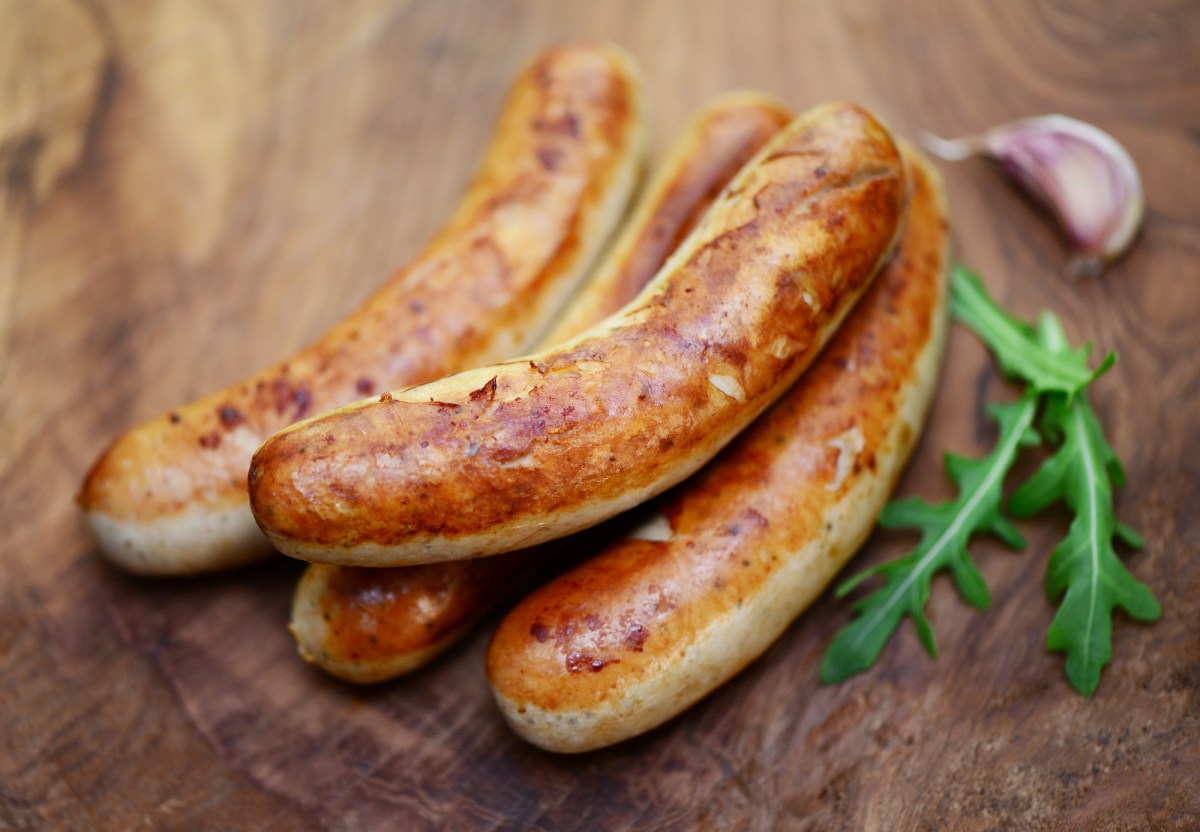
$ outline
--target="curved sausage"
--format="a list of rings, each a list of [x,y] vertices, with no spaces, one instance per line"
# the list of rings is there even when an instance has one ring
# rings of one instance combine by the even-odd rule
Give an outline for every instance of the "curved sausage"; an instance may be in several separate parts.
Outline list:
[[[488,650],[487,670],[496,700],[514,731],[533,744],[557,752],[580,752],[605,746],[650,730],[695,703],[761,655],[822,590],[862,544],[897,481],[917,439],[934,392],[944,347],[949,233],[940,181],[934,170],[911,153],[914,195],[899,253],[818,360],[793,390],[699,474],[659,502],[636,532],[525,598],[501,623]]]
[[[283,430],[263,444],[252,460],[249,489],[255,518],[277,549],[305,560],[354,565],[401,565],[495,554],[553,539],[595,524],[659,493],[694,472],[796,380],[857,300],[892,250],[907,203],[907,175],[892,136],[871,114],[851,104],[836,103],[817,107],[793,121],[747,165],[637,299],[601,324],[557,348],[354,404]]]
[[[639,76],[631,58],[612,44],[576,43],[546,50],[524,69],[511,88],[488,151],[456,212],[427,248],[352,315],[304,350],[244,381],[137,427],[118,439],[93,466],[78,499],[103,554],[126,570],[148,574],[187,574],[241,565],[270,551],[251,518],[246,495],[246,466],[262,439],[303,417],[388,389],[424,381],[512,355],[529,346],[577,285],[622,215],[639,173],[645,140]]]
[[[310,564],[299,582],[293,602],[290,628],[302,658],[341,678],[361,683],[390,679],[420,667],[461,638],[543,554],[542,549],[480,559],[386,569]],[[572,337],[618,309],[638,293],[738,170],[791,119],[790,113],[771,97],[742,91],[717,97],[696,114],[673,144],[615,243],[543,343],[548,346]]]

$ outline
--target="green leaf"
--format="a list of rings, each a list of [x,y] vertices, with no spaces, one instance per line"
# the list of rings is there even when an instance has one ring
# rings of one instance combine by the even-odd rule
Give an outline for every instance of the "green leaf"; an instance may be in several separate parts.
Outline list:
[[[1088,348],[1069,350],[1060,322],[1049,313],[1044,313],[1040,326],[1050,338],[1062,344],[1062,349],[1047,349],[1031,326],[1008,314],[991,299],[979,277],[960,265],[956,265],[951,276],[951,310],[954,317],[973,331],[992,351],[1004,374],[1011,378],[1022,378],[1037,393],[1060,392],[1070,398],[1110,367],[1116,357],[1110,354],[1095,372],[1087,367]]]
[[[978,609],[986,609],[990,607],[990,594],[984,578],[970,558],[965,547],[952,557],[949,564],[952,573],[963,597],[973,606]]]
[[[855,603],[856,618],[836,634],[824,656],[821,669],[822,682],[835,683],[868,669],[877,659],[906,614],[912,618],[919,638],[930,655],[937,656],[933,631],[924,613],[934,573],[949,568],[967,602],[981,609],[991,604],[987,586],[966,550],[971,536],[978,531],[995,531],[1007,542],[1020,541],[1020,536],[1000,514],[1004,480],[1028,434],[1038,407],[1036,397],[1028,396],[1014,403],[988,409],[999,422],[1000,434],[995,450],[979,460],[947,455],[946,470],[959,489],[958,498],[938,505],[910,499],[892,502],[881,514],[880,523],[888,527],[915,527],[923,533],[919,544],[908,556],[870,568],[839,587],[839,596],[868,578],[881,575],[886,578],[883,586]]]
[[[990,531],[1008,547],[1015,550],[1024,550],[1027,544],[1023,536],[1007,519],[998,514]]]
[[[926,616],[921,611],[917,611],[913,616],[914,625],[919,639],[929,655],[936,658],[938,653],[935,637],[931,626]]]
[[[1140,534],[1132,527],[1118,520],[1115,531],[1116,537],[1132,549],[1139,550],[1144,547],[1144,541]]]
[[[872,577],[884,577],[883,586],[854,603],[855,619],[836,634],[822,661],[821,680],[834,683],[869,668],[906,615],[910,616],[925,650],[936,657],[934,633],[924,613],[934,573],[949,568],[966,601],[982,609],[991,604],[987,586],[966,550],[973,533],[990,532],[1015,549],[1025,546],[1022,536],[1001,512],[1003,481],[1021,446],[1041,441],[1032,424],[1037,410],[1044,404],[1040,435],[1058,448],[1012,497],[1008,509],[1016,516],[1031,515],[1061,500],[1075,513],[1068,532],[1048,561],[1045,588],[1052,601],[1062,599],[1047,636],[1047,647],[1066,653],[1065,671],[1073,687],[1088,696],[1096,690],[1103,667],[1111,660],[1112,612],[1119,607],[1137,620],[1154,621],[1162,612],[1152,592],[1132,576],[1117,557],[1112,542],[1115,536],[1136,549],[1144,544],[1138,532],[1116,519],[1112,503],[1112,487],[1124,485],[1125,474],[1082,390],[1113,365],[1117,357],[1110,352],[1096,370],[1088,369],[1089,346],[1072,349],[1059,319],[1043,310],[1036,329],[1010,316],[989,297],[979,277],[957,266],[951,281],[952,313],[986,342],[1005,375],[1027,382],[1026,396],[1015,404],[988,409],[1000,423],[1000,438],[992,453],[978,461],[947,453],[944,466],[961,493],[952,502],[933,504],[913,499],[894,501],[879,517],[882,527],[915,527],[923,533],[917,548],[904,558],[871,567],[838,587],[839,598]]]
[[[1066,537],[1056,547],[1048,563],[1045,587],[1050,600],[1062,599],[1047,635],[1048,649],[1066,652],[1065,672],[1074,688],[1087,696],[1096,691],[1103,667],[1112,659],[1112,611],[1119,606],[1137,620],[1152,621],[1160,617],[1161,609],[1149,588],[1134,579],[1116,555],[1112,542],[1114,535],[1138,549],[1143,541],[1134,529],[1116,520],[1111,489],[1125,483],[1125,473],[1080,385],[1073,389],[1066,381],[1082,379],[1090,347],[1072,349],[1059,319],[1047,310],[1039,314],[1037,331],[1007,315],[988,297],[980,279],[963,270],[954,275],[953,289],[957,298],[956,314],[992,348],[999,363],[1009,375],[1023,379],[1047,401],[1041,427],[1046,439],[1061,446],[1011,498],[1008,511],[1017,516],[1029,516],[1060,500],[1066,503],[1074,515]],[[1111,352],[1087,381],[1098,377],[1116,362]]]
[[[1116,458],[1084,393],[1069,402],[1062,395],[1051,396],[1043,420],[1045,425],[1062,438],[1062,445],[1013,496],[1008,507],[1016,515],[1026,515],[1062,499],[1075,514],[1066,536],[1053,551],[1047,569],[1045,588],[1050,600],[1063,599],[1048,631],[1047,648],[1066,653],[1065,672],[1073,688],[1089,696],[1097,689],[1103,667],[1112,659],[1112,613],[1118,606],[1137,620],[1154,621],[1162,612],[1150,589],[1135,579],[1118,558],[1112,543],[1114,535],[1141,544],[1141,538],[1132,528],[1117,521],[1111,500]]]

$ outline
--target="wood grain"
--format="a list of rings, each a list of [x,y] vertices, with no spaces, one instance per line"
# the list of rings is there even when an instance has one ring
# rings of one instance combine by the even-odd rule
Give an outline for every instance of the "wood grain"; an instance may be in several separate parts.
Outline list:
[[[1200,827],[1200,564],[1200,520],[1193,508],[1200,481],[1200,334],[1200,195],[1200,14],[1191,0],[845,3],[696,0],[606,3],[258,0],[0,0],[0,740],[0,828],[386,828],[1187,829]],[[131,580],[99,562],[71,500],[88,464],[116,433],[168,407],[228,383],[301,345],[358,303],[433,232],[461,193],[513,71],[548,41],[577,36],[611,36],[640,59],[652,97],[656,148],[709,96],[733,87],[761,87],[797,108],[841,96],[877,109],[901,132],[964,133],[1019,116],[1060,110],[1109,128],[1141,163],[1148,195],[1147,225],[1134,252],[1099,282],[1063,281],[1063,241],[1043,217],[982,162],[946,167],[959,253],[1016,312],[1056,308],[1072,336],[1121,354],[1092,397],[1130,474],[1117,508],[1148,540],[1126,563],[1158,593],[1164,619],[1150,628],[1117,617],[1114,658],[1093,700],[1074,695],[1042,641],[1054,609],[1040,592],[1045,560],[1066,520],[1025,524],[1030,551],[1016,555],[987,540],[974,547],[996,601],[986,614],[968,610],[947,581],[935,581],[930,611],[943,655],[927,660],[907,624],[874,671],[836,688],[817,685],[818,658],[849,609],[825,597],[759,663],[683,717],[627,745],[577,758],[552,758],[508,734],[487,696],[482,667],[485,630],[417,676],[365,691],[329,680],[298,662],[284,625],[298,566],[281,560],[245,573],[186,582]],[[943,448],[977,454],[994,437],[981,405],[1012,394],[971,336],[956,328],[933,420],[900,491],[928,496],[949,493],[937,460]],[[895,555],[913,542],[903,534],[877,534],[855,564]]]

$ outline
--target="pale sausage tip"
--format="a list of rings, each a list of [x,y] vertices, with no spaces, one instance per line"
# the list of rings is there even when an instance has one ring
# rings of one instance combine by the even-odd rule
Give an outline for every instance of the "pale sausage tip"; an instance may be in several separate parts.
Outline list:
[[[546,49],[531,60],[510,89],[487,153],[457,211],[416,260],[396,272],[365,305],[300,352],[252,377],[130,430],[102,456],[85,481],[79,500],[102,552],[117,566],[140,573],[189,574],[240,565],[268,550],[244,509],[234,517],[234,505],[246,506],[246,462],[263,438],[308,414],[324,411],[384,388],[409,385],[506,357],[528,347],[584,276],[634,191],[645,144],[644,102],[636,62],[615,45],[594,43]]]

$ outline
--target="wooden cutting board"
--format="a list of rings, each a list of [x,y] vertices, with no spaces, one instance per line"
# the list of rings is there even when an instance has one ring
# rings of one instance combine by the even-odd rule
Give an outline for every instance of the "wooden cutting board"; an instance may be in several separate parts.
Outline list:
[[[1200,440],[1200,16],[1193,2],[850,2],[415,2],[283,0],[0,0],[0,828],[891,829],[1192,829],[1200,827]],[[562,759],[525,746],[505,729],[489,699],[481,666],[488,626],[415,677],[364,690],[333,681],[299,663],[284,627],[299,565],[284,560],[236,574],[186,581],[129,579],[98,560],[71,499],[88,465],[119,431],[287,354],[352,308],[434,231],[466,183],[512,73],[538,47],[570,36],[611,36],[641,60],[652,99],[656,150],[705,98],[735,86],[767,89],[797,108],[839,96],[872,106],[903,133],[962,134],[1017,117],[1059,110],[1105,126],[1140,161],[1149,198],[1146,227],[1134,252],[1099,281],[1065,281],[1063,241],[1046,219],[981,161],[946,167],[959,253],[1017,313],[1057,309],[1073,338],[1119,351],[1121,362],[1094,387],[1093,400],[1130,474],[1117,509],[1148,541],[1126,564],[1158,594],[1164,617],[1151,627],[1117,616],[1114,658],[1094,699],[1075,695],[1043,641],[1054,610],[1040,589],[1046,561],[1067,517],[1024,525],[1030,549],[1018,555],[985,538],[973,547],[995,600],[988,612],[970,611],[947,580],[936,580],[929,611],[943,652],[927,659],[907,623],[872,671],[836,688],[817,684],[818,660],[849,606],[824,597],[758,663],[684,716],[640,739],[600,753]],[[982,404],[1013,395],[973,337],[955,327],[936,409],[900,492],[945,497],[940,452],[980,453],[995,437]],[[911,536],[884,532],[870,540],[855,566],[903,553]]]

